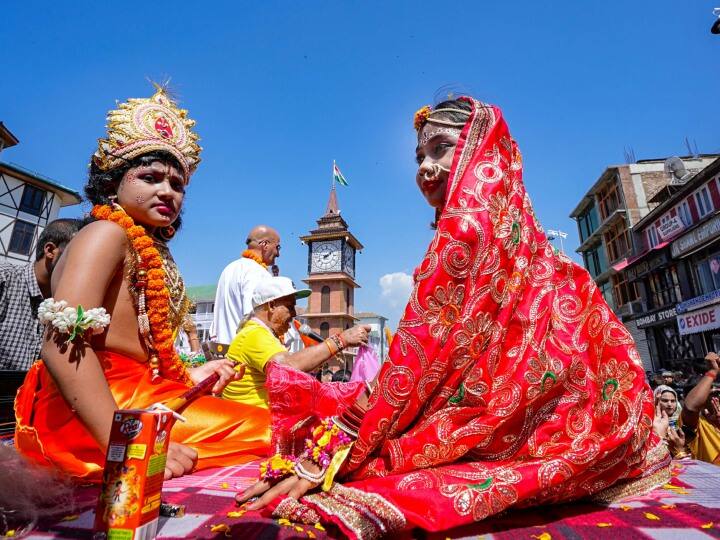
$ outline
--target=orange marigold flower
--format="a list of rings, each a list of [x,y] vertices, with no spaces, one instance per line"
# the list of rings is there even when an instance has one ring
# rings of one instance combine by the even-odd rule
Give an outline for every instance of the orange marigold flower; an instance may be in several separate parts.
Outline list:
[[[148,236],[144,235],[139,237],[132,240],[133,247],[139,251],[145,248],[149,247],[153,245],[153,241]]]
[[[147,275],[149,279],[157,279],[164,280],[165,274],[165,272],[161,269],[157,268],[153,268],[149,270],[148,269]]]
[[[141,258],[148,261],[157,258],[159,258],[159,254],[156,248],[154,246],[148,247],[140,250],[139,254]]]
[[[127,234],[131,239],[135,239],[146,235],[146,231],[145,230],[142,226],[134,225],[127,230]]]
[[[162,279],[151,279],[146,283],[148,283],[147,287],[148,289],[161,290],[164,286],[164,280]]]
[[[116,211],[111,211],[107,219],[116,223],[120,223],[119,222],[122,218],[126,216],[125,212],[121,210],[114,210]]]
[[[415,112],[414,119],[414,127],[416,131],[419,131],[426,122],[432,110],[430,106],[426,105]]]
[[[128,229],[133,226],[134,226],[134,221],[130,217],[126,215],[120,219],[118,223],[124,228],[127,230]]]
[[[111,212],[111,208],[107,205],[96,205],[93,209],[91,213],[95,218],[100,219],[107,219]]]

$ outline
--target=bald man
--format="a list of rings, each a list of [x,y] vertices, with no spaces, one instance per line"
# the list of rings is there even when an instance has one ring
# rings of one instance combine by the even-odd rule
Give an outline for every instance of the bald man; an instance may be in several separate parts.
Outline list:
[[[271,275],[268,270],[274,263],[280,252],[280,236],[276,230],[263,224],[253,228],[248,235],[246,241],[247,248],[242,254],[241,258],[230,263],[223,271],[218,282],[214,308],[213,322],[211,326],[210,333],[217,342],[227,344],[231,343],[244,316],[252,311],[252,295],[257,283]]]

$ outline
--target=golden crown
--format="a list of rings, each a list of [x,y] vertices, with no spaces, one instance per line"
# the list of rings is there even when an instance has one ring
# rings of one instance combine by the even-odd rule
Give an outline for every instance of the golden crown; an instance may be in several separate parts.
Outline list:
[[[104,172],[123,165],[134,158],[153,151],[165,151],[174,156],[180,163],[187,182],[201,160],[199,156],[202,149],[197,143],[200,137],[190,129],[195,125],[195,121],[187,117],[188,110],[179,108],[162,87],[156,85],[157,90],[151,98],[130,98],[124,103],[120,103],[117,109],[109,111],[107,117],[107,138],[98,140],[98,149],[93,156],[93,162]]]

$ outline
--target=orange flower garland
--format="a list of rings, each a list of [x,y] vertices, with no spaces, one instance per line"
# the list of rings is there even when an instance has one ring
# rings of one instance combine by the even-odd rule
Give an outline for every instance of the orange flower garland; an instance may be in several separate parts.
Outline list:
[[[247,258],[252,260],[256,262],[262,266],[263,268],[267,268],[267,264],[264,263],[261,257],[252,251],[250,250],[244,250],[241,255],[243,258]]]
[[[164,377],[189,384],[190,379],[181,360],[174,347],[173,333],[169,323],[169,291],[166,285],[163,260],[152,239],[147,233],[144,227],[135,224],[133,220],[120,206],[96,205],[91,213],[96,219],[114,222],[124,228],[134,250],[138,254],[139,262],[134,286],[144,291],[151,341],[150,345],[151,351],[150,364],[152,369],[158,371]]]

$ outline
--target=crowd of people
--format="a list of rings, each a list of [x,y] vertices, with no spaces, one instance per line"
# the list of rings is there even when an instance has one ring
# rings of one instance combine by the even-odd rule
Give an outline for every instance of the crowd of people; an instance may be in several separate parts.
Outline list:
[[[218,378],[210,393],[190,401],[181,412],[186,421],[173,426],[164,477],[182,476],[198,469],[263,459],[259,482],[237,496],[237,501],[256,511],[275,501],[274,515],[295,521],[332,523],[350,537],[370,538],[413,527],[444,531],[512,508],[592,497],[606,502],[642,492],[669,480],[670,455],[716,461],[718,402],[712,386],[718,372],[718,356],[708,354],[709,370],[678,406],[680,395],[670,384],[650,390],[631,336],[609,308],[588,273],[554,250],[535,216],[522,180],[522,157],[499,108],[466,96],[419,109],[415,115],[417,186],[434,213],[435,235],[415,273],[413,289],[388,355],[377,376],[367,382],[322,382],[307,374],[345,348],[367,343],[369,327],[360,325],[293,351],[291,345],[296,301],[310,293],[271,271],[280,251],[280,234],[266,225],[252,228],[241,256],[223,271],[218,286],[212,333],[228,348],[227,357],[194,365],[184,363],[176,348],[178,331],[185,325],[189,349],[198,350],[186,318],[191,305],[168,245],[180,227],[185,190],[201,159],[198,137],[187,113],[159,87],[153,97],[127,100],[109,113],[107,132],[92,157],[85,195],[93,207],[90,218],[61,237],[42,240],[35,264],[12,278],[20,284],[36,278],[39,291],[22,303],[24,338],[38,340],[39,349],[25,348],[29,370],[17,397],[15,447],[26,459],[83,482],[100,482],[113,413],[117,408],[144,408],[171,400],[212,375]],[[19,358],[19,345],[7,354]]]
[[[715,383],[720,372],[720,357],[713,351],[706,356],[708,370],[699,377],[688,377],[664,370],[652,384],[656,407],[655,416],[655,424],[666,442],[674,459],[688,459],[692,458],[720,465],[720,385]]]

